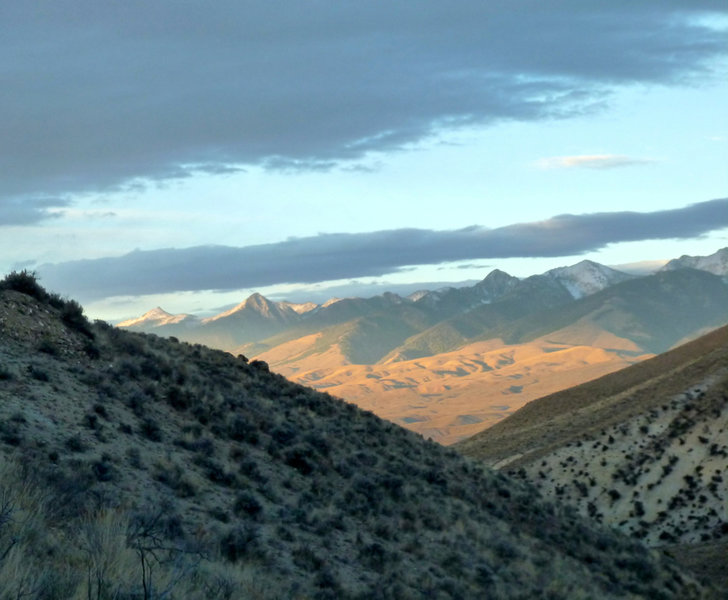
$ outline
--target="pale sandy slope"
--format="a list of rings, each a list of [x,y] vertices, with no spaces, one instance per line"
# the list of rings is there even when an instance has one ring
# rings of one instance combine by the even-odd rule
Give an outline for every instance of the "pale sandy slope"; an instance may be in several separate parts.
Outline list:
[[[319,333],[289,342],[257,357],[268,362],[272,369],[295,381],[331,393],[444,444],[454,443],[494,424],[537,397],[581,383],[620,369],[646,357],[632,355],[633,348],[628,341],[617,338],[597,340],[595,335],[594,343],[620,348],[618,350],[574,344],[574,336],[565,331],[525,344],[507,345],[498,339],[471,344],[455,351],[419,359],[372,365],[351,365],[337,345],[320,352],[314,351]]]

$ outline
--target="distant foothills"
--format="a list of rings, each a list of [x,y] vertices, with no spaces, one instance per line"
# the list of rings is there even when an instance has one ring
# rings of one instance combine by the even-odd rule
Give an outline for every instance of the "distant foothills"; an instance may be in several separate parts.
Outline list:
[[[158,307],[140,317],[117,324],[122,328],[168,336],[266,361],[272,369],[291,379],[341,397],[445,444],[459,441],[499,421],[533,399],[587,381],[658,354],[728,322],[728,247],[707,257],[678,257],[650,276],[636,276],[588,260],[522,279],[496,269],[474,286],[425,290],[404,297],[389,292],[369,298],[332,299],[323,304],[274,302],[257,293],[228,311],[206,319],[187,314],[170,314]]]

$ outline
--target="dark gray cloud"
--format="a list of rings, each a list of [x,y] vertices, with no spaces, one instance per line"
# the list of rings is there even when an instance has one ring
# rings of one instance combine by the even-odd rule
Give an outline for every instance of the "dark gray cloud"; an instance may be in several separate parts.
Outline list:
[[[276,243],[243,247],[211,246],[132,252],[120,257],[82,260],[41,266],[38,270],[45,286],[85,301],[120,295],[136,295],[197,290],[230,290],[262,287],[277,284],[310,284],[341,279],[383,276],[413,265],[439,264],[453,261],[523,257],[548,257],[571,256],[597,250],[611,243],[645,240],[691,238],[728,226],[728,197],[695,204],[682,208],[648,213],[622,212],[556,216],[544,221],[511,225],[493,229],[476,226],[450,231],[402,229],[361,233],[322,234],[312,237],[290,239]]]
[[[58,210],[69,205],[68,199],[56,198],[24,198],[24,199],[0,196],[0,226],[9,226],[26,225],[59,215]]]
[[[273,168],[324,169],[372,151],[400,148],[442,128],[507,119],[527,120],[568,116],[599,107],[614,87],[636,83],[681,84],[691,78],[708,79],[715,58],[726,53],[724,34],[699,24],[698,16],[728,12],[725,0],[598,0],[484,2],[480,0],[400,2],[218,0],[214,3],[131,0],[119,2],[35,0],[31,2],[4,2],[0,8],[0,115],[0,196],[17,204],[0,203],[0,225],[43,219],[48,213],[31,199],[122,188],[138,180],[183,177],[195,171],[226,172],[242,164],[258,164]]]

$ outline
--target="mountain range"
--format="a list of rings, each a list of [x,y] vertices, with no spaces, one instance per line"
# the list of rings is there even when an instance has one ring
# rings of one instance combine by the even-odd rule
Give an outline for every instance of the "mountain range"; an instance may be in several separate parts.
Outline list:
[[[270,371],[265,363],[200,346],[87,322],[79,304],[44,291],[28,273],[12,273],[0,283],[0,596],[4,598],[224,600],[229,598],[353,600],[421,598],[564,598],[705,599],[718,597],[673,559],[556,502],[544,501],[532,485],[491,469],[346,402],[289,381]]]
[[[577,265],[555,269],[522,281],[499,270],[494,270],[482,281],[472,287],[448,288],[433,291],[423,290],[404,298],[389,292],[367,299],[360,298],[332,299],[321,305],[312,303],[298,304],[272,301],[257,293],[231,309],[212,317],[202,318],[186,314],[172,315],[158,307],[137,318],[121,322],[118,326],[134,330],[157,333],[164,336],[174,335],[192,343],[200,343],[233,352],[239,349],[269,349],[283,340],[287,341],[308,333],[322,331],[333,326],[368,319],[346,335],[349,357],[353,363],[371,364],[383,358],[415,333],[421,333],[444,321],[483,305],[490,305],[508,297],[508,304],[524,302],[529,295],[539,295],[540,307],[586,296],[616,283],[630,279],[629,275],[590,261],[583,261]],[[384,329],[393,319],[405,319],[406,325],[386,339],[382,332],[370,332],[374,328]],[[358,337],[372,338],[361,342]]]
[[[233,309],[204,320],[190,315],[170,315],[157,307],[140,318],[119,323],[119,327],[173,337],[264,360],[276,371],[292,379],[332,393],[444,443],[452,443],[496,422],[535,398],[625,367],[728,322],[728,248],[707,257],[682,257],[669,262],[659,273],[638,277],[589,261],[520,279],[496,269],[474,286],[417,292],[405,298],[391,293],[369,298],[333,299],[321,305],[274,302],[256,293]]]

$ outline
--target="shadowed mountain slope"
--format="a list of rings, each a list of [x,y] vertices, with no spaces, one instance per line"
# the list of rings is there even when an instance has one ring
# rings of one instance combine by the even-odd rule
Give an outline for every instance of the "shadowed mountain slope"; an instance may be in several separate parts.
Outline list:
[[[321,306],[278,304],[257,295],[220,316],[202,320],[186,315],[172,316],[157,309],[122,326],[209,345],[268,362],[272,369],[298,382],[337,395],[442,443],[452,443],[489,426],[537,397],[595,378],[661,352],[728,322],[728,280],[709,271],[686,268],[686,264],[716,270],[722,263],[723,250],[711,256],[674,261],[675,268],[645,277],[636,277],[587,260],[521,280],[496,269],[475,286],[416,292],[406,299],[389,292],[376,297],[333,300]],[[523,358],[505,370],[490,364],[498,348],[501,354]],[[247,333],[252,341],[236,345]],[[485,370],[476,366],[485,362],[490,366]]]
[[[0,449],[2,498],[0,526],[0,581],[12,597],[101,598],[163,597],[174,598],[538,598],[703,598],[709,595],[667,558],[540,498],[531,486],[492,471],[344,402],[292,383],[268,371],[266,366],[213,350],[85,322],[78,306],[51,296],[18,274],[4,280],[0,294]]]
[[[666,351],[686,337],[725,324],[728,318],[728,286],[718,277],[709,273],[692,269],[680,269],[624,282],[573,303],[526,317],[505,326],[498,333],[509,343],[530,341],[538,337],[546,337],[557,342],[564,331],[573,331],[587,323],[620,338],[630,340],[645,352],[658,353]]]
[[[728,327],[723,327],[700,338],[647,361],[580,386],[535,400],[495,426],[458,444],[459,451],[533,482],[547,497],[575,506],[581,513],[617,527],[653,546],[679,544],[673,551],[687,557],[693,545],[706,555],[703,567],[724,570],[728,538],[728,348]]]

